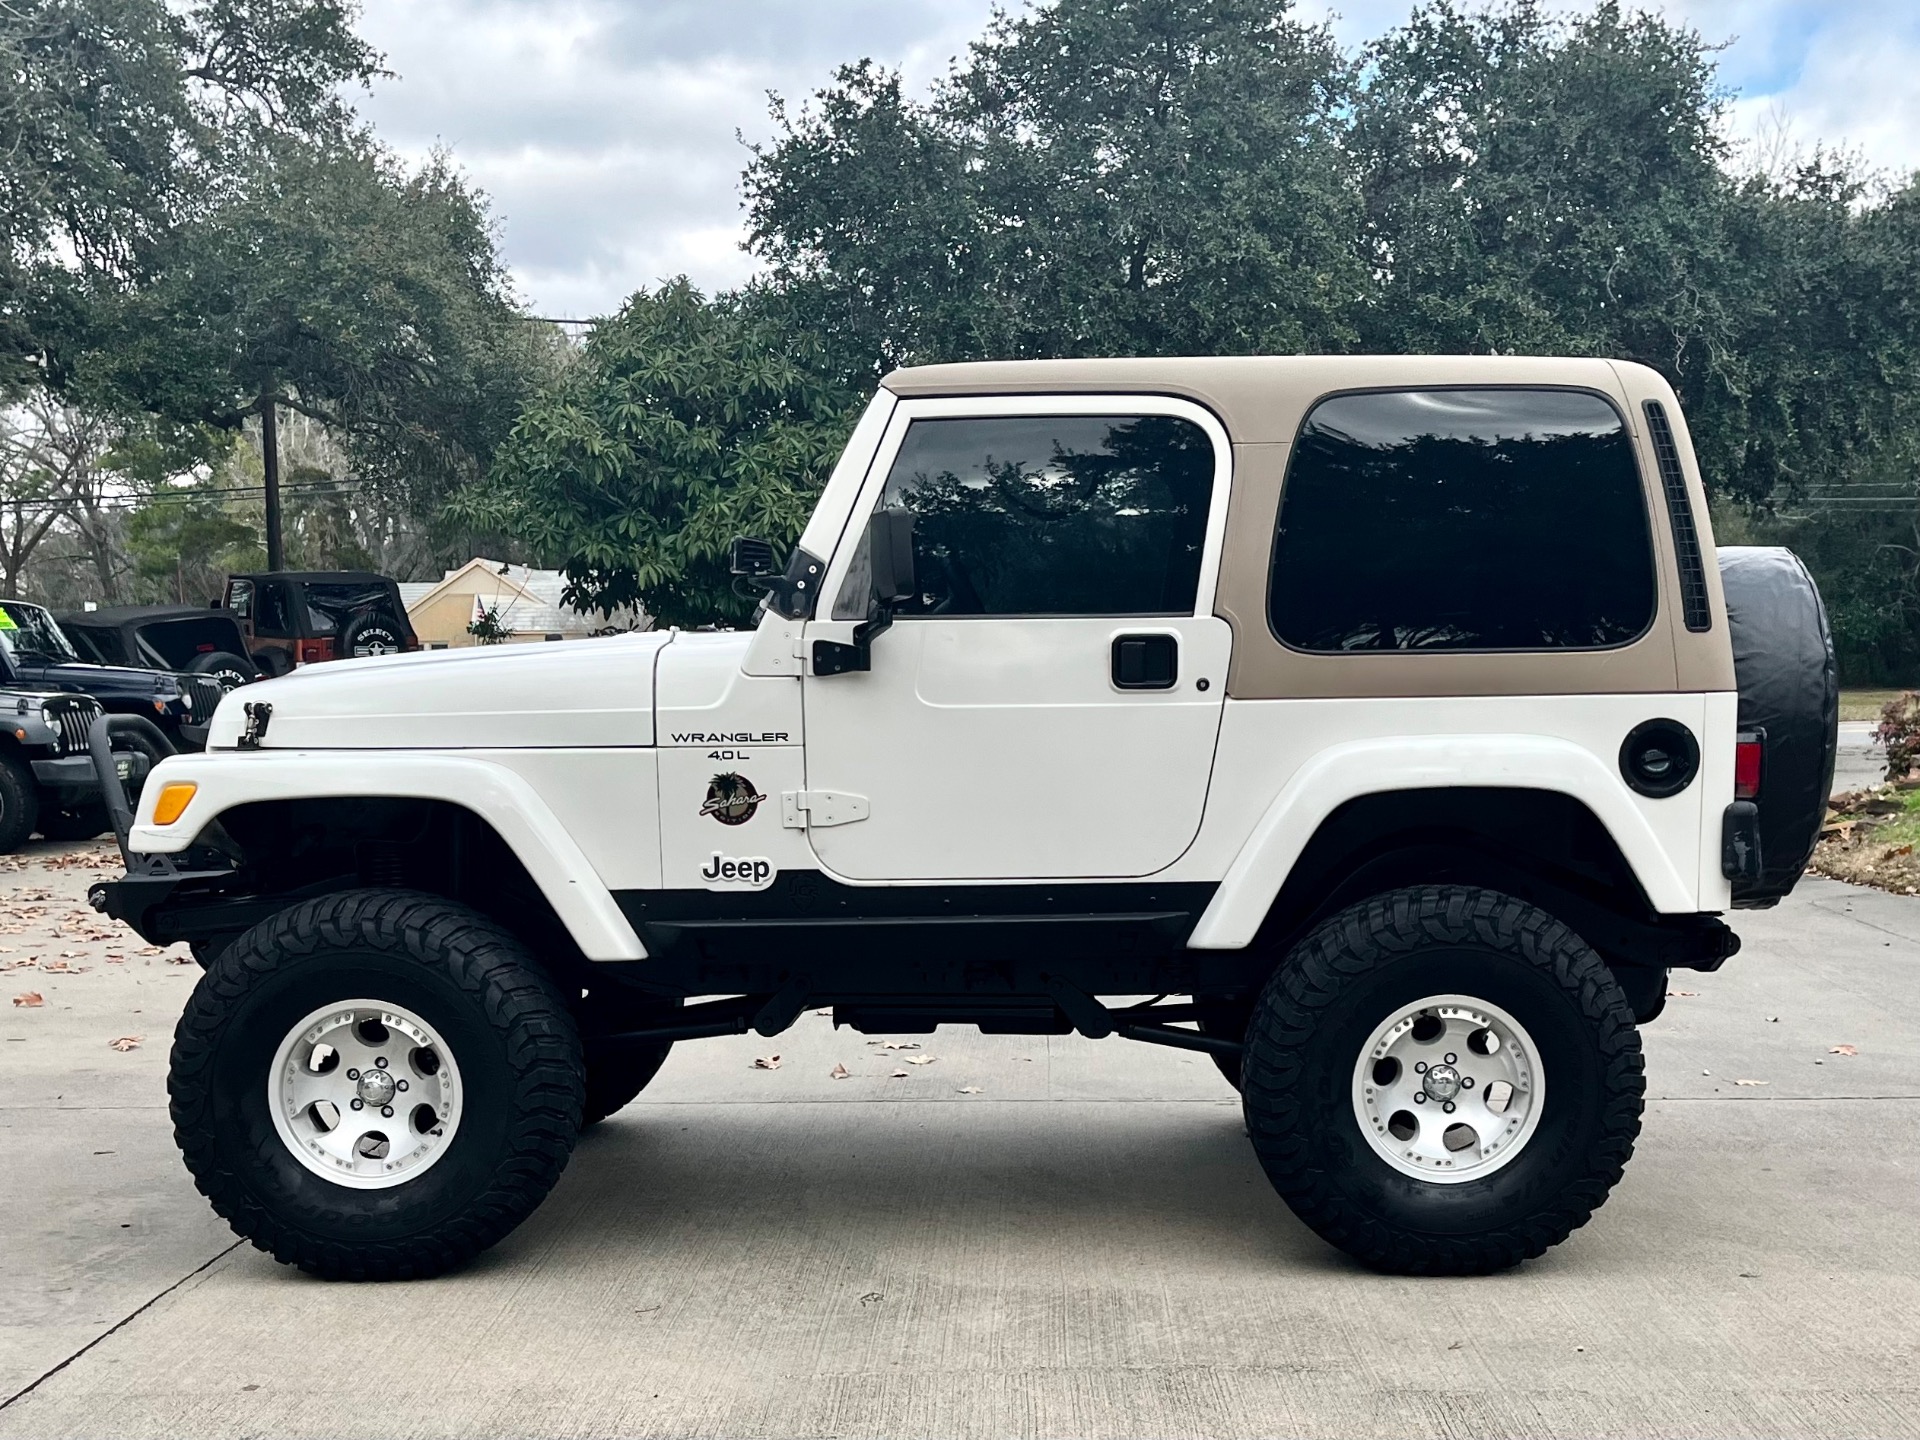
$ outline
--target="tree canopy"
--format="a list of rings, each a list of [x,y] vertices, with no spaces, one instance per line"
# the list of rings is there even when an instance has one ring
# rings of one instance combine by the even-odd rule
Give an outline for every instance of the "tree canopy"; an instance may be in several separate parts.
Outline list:
[[[823,376],[818,346],[754,294],[708,300],[683,280],[634,296],[617,316],[597,327],[579,357],[524,411],[484,483],[467,489],[453,502],[456,515],[479,528],[502,531],[565,564],[568,604],[607,611],[642,602],[659,623],[695,626],[744,620],[754,603],[734,593],[726,561],[731,538],[748,533],[790,543],[797,537],[846,436],[852,395]]]

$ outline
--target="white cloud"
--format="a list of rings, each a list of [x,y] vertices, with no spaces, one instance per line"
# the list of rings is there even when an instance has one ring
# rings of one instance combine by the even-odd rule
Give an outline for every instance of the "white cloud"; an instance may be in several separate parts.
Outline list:
[[[416,158],[441,143],[493,198],[504,252],[524,297],[540,314],[587,315],[610,311],[635,289],[684,272],[707,290],[739,284],[755,263],[742,249],[739,175],[748,157],[737,136],[766,138],[768,89],[798,100],[828,81],[834,65],[866,55],[904,69],[910,84],[925,86],[985,27],[991,0],[452,0],[368,0],[361,28],[401,78],[381,83],[361,107],[390,145]],[[1802,145],[1821,140],[1856,148],[1871,164],[1905,173],[1920,163],[1920,9],[1854,0],[1667,0],[1655,7],[1696,26],[1710,41],[1734,41],[1722,56],[1722,78],[1741,92],[1730,117],[1738,135],[1755,136],[1780,115]],[[1405,17],[1409,0],[1301,0],[1303,18],[1331,15],[1340,41],[1355,46]]]

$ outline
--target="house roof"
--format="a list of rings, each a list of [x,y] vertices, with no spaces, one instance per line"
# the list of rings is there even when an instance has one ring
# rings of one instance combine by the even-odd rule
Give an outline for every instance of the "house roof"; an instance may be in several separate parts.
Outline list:
[[[583,614],[562,603],[568,581],[563,573],[477,557],[461,566],[447,571],[440,582],[411,582],[400,585],[403,602],[410,612],[443,592],[459,593],[464,587],[456,583],[464,579],[489,582],[471,593],[496,595],[501,624],[521,633],[583,633],[609,625],[641,629],[646,619],[643,609],[618,610],[609,618],[593,613]]]

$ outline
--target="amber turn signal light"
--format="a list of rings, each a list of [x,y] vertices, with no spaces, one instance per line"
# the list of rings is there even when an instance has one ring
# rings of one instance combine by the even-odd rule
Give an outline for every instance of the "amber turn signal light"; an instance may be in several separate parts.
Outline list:
[[[167,826],[178,820],[197,792],[197,784],[190,782],[172,782],[162,788],[156,800],[153,815],[153,823],[157,826]]]

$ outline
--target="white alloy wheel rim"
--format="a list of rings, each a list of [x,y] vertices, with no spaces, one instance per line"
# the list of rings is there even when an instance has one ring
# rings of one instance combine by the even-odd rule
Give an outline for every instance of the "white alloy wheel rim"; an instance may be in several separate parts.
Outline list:
[[[1544,1075],[1530,1035],[1511,1014],[1488,1002],[1464,995],[1437,995],[1400,1008],[1375,1029],[1357,1058],[1352,1081],[1353,1105],[1360,1129],[1377,1154],[1396,1170],[1435,1183],[1459,1183],[1483,1178],[1515,1159],[1536,1131],[1544,1100]]]
[[[453,1053],[431,1025],[406,1008],[376,1000],[349,1000],[314,1011],[289,1032],[278,1048],[267,1081],[269,1106],[278,1136],[303,1167],[339,1185],[362,1189],[389,1188],[415,1178],[444,1155],[458,1128],[463,1094]]]

